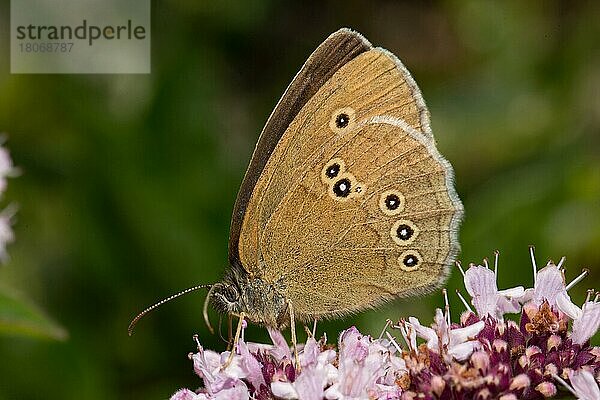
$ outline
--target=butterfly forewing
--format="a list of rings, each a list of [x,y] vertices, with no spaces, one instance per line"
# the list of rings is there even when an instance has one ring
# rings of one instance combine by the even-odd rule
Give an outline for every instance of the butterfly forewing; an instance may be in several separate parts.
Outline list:
[[[247,212],[247,207],[257,181],[261,175],[270,156],[288,127],[300,111],[326,81],[340,68],[354,58],[372,48],[371,44],[361,35],[348,29],[343,28],[329,36],[312,54],[290,84],[270,116],[260,136],[236,200],[232,217],[229,247],[229,259],[233,266],[240,263],[238,247],[243,219]]]

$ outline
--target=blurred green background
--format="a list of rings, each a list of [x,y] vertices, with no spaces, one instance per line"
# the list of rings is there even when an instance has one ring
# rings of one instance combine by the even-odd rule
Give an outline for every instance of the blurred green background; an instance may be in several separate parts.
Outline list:
[[[132,339],[125,332],[130,319],[145,306],[183,287],[217,281],[226,267],[229,220],[236,193],[259,132],[280,95],[312,50],[338,27],[349,26],[363,33],[372,42],[396,53],[414,75],[431,110],[433,129],[441,151],[455,166],[458,190],[467,211],[461,234],[463,262],[477,262],[501,250],[499,286],[532,285],[527,246],[535,243],[539,263],[567,255],[567,280],[575,277],[583,266],[591,268],[591,277],[571,291],[572,298],[581,305],[587,288],[600,286],[600,11],[599,2],[481,2],[477,1],[411,2],[341,2],[287,3],[275,1],[153,1],[151,75],[9,75],[9,1],[0,1],[0,130],[8,133],[8,146],[23,175],[10,181],[5,201],[19,204],[10,262],[0,267],[0,284],[6,313],[8,297],[39,322],[19,330],[0,322],[0,399],[165,399],[181,386],[195,388],[200,384],[186,355],[195,348],[191,336],[197,332],[208,348],[225,349],[218,336],[210,336],[201,320],[202,293],[188,296],[141,321]],[[386,319],[414,315],[428,322],[443,298],[438,293],[422,299],[399,302],[382,309],[320,326],[333,338],[338,330],[353,323],[365,332],[378,334]],[[452,292],[463,285],[456,270],[449,283],[454,319],[463,308]],[[264,329],[251,326],[246,334],[252,339],[264,339]]]

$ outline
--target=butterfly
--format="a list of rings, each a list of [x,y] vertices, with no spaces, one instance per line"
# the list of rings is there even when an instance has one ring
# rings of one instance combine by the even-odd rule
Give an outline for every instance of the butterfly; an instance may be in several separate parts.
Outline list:
[[[292,325],[292,340],[295,344],[295,322],[335,318],[377,306],[392,299],[429,293],[444,283],[459,249],[458,230],[463,214],[463,207],[454,187],[452,167],[438,152],[431,129],[429,113],[418,86],[402,63],[390,51],[374,47],[360,33],[344,28],[332,34],[313,52],[292,81],[266,122],[241,185],[233,211],[229,243],[229,268],[221,282],[211,285],[199,285],[164,300],[156,305],[202,287],[210,287],[204,309],[205,319],[208,302],[219,311],[274,329]],[[132,321],[132,325],[155,304]]]

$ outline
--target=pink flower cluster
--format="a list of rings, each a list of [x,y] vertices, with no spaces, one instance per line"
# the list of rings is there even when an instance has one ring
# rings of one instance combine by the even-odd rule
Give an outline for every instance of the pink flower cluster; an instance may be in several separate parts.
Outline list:
[[[377,339],[362,334],[353,326],[340,334],[337,346],[328,345],[325,338],[318,340],[309,336],[306,343],[299,345],[300,370],[296,369],[290,348],[279,331],[269,331],[273,344],[247,343],[240,339],[231,364],[226,368],[222,368],[231,353],[206,350],[198,343],[198,352],[190,355],[196,373],[203,381],[203,387],[195,391],[180,389],[170,400],[247,399],[286,399],[319,400],[324,399],[439,400],[496,399],[504,400],[552,398],[562,391],[569,391],[580,400],[600,400],[600,348],[590,346],[590,339],[600,327],[600,298],[590,291],[581,309],[571,301],[567,291],[585,276],[586,271],[567,286],[564,279],[563,259],[558,265],[550,263],[538,271],[532,254],[534,272],[534,287],[499,290],[496,283],[497,257],[494,270],[490,269],[486,261],[483,266],[473,266],[463,272],[465,286],[471,298],[471,305],[458,293],[467,310],[461,315],[459,323],[452,323],[447,302],[445,312],[437,308],[432,326],[423,325],[414,316],[387,326],[385,332]],[[518,320],[504,320],[505,314],[520,314]]]
[[[9,206],[0,211],[0,262],[5,262],[8,258],[8,254],[6,248],[8,244],[14,241],[14,236],[11,225],[12,219],[15,213],[15,207],[9,205]],[[7,178],[18,175],[18,171],[13,165],[11,158],[7,149],[3,147],[0,147],[0,197],[3,195],[7,187]],[[0,143],[5,139],[0,135]]]

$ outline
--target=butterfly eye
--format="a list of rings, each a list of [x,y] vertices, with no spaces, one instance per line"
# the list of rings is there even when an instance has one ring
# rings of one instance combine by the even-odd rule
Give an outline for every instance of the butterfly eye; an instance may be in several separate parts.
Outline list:
[[[237,289],[233,286],[226,286],[223,291],[222,293],[226,300],[232,303],[236,302],[238,300],[239,296]]]
[[[395,222],[390,231],[390,234],[394,242],[399,245],[406,245],[410,243],[415,239],[419,232],[417,226],[410,221],[402,220]]]
[[[404,196],[400,192],[396,190],[388,190],[381,194],[379,201],[379,206],[382,212],[387,215],[391,216],[396,215],[403,211],[405,202]]]
[[[402,270],[409,272],[417,270],[421,264],[421,257],[419,253],[412,250],[402,253],[398,259],[398,261]]]
[[[336,126],[339,128],[344,128],[349,125],[348,124],[350,120],[350,118],[347,114],[343,113],[339,114],[338,114],[336,118]]]
[[[350,194],[351,188],[351,183],[349,179],[345,178],[338,180],[333,186],[333,190],[334,194],[338,197],[346,197]]]

